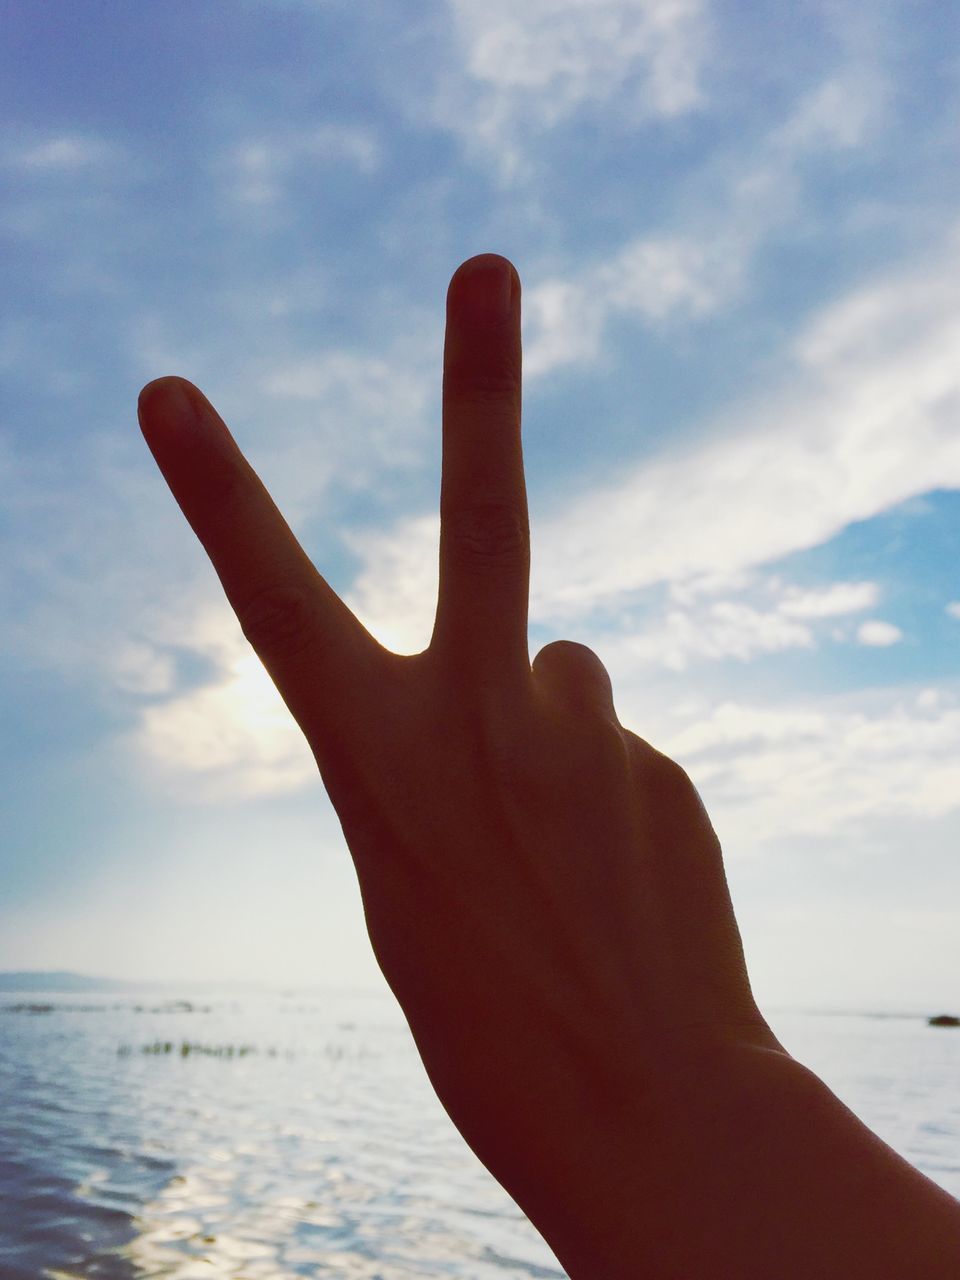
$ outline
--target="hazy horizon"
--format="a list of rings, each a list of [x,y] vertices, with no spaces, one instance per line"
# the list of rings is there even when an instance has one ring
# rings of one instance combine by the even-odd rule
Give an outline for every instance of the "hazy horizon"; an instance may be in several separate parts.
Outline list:
[[[166,976],[142,976],[122,977],[104,974],[81,974],[74,970],[1,970],[0,975],[0,997],[15,995],[118,995],[151,989],[171,995],[177,992],[235,990],[274,995],[343,994],[379,996],[396,1004],[395,998],[384,978],[377,984],[333,984],[292,977],[284,981],[269,981],[252,978],[214,979],[194,975],[177,978]],[[833,1004],[825,1000],[818,1005],[764,1003],[765,1010],[775,1013],[843,1014],[873,1017],[926,1017],[938,1014],[954,1014],[960,1007],[960,1001],[949,1007],[934,1006],[927,1002],[912,1005],[857,1007],[841,1002]],[[6,985],[12,978],[68,977],[105,985],[81,988],[42,984]]]

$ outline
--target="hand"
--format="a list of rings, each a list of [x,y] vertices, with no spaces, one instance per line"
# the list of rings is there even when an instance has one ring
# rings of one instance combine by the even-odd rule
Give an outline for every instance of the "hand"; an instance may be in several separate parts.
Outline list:
[[[449,287],[444,358],[439,599],[430,647],[412,657],[393,654],[377,643],[313,567],[215,411],[196,388],[179,378],[158,379],[140,394],[140,421],[145,437],[181,508],[206,549],[243,628],[310,743],[354,860],[371,942],[382,970],[404,1011],[432,1083],[451,1117],[478,1156],[540,1226],[591,1141],[608,1142],[638,1098],[657,1113],[685,1064],[747,1045],[783,1052],[753,1001],[716,836],[691,782],[680,767],[619,723],[606,670],[593,651],[564,640],[543,647],[531,667],[527,646],[529,532],[521,447],[520,285],[509,262],[484,254],[460,266]]]

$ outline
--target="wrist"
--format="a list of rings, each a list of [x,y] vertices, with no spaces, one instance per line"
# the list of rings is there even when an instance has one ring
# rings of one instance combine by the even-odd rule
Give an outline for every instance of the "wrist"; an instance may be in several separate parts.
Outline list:
[[[638,1093],[617,1124],[585,1122],[589,1135],[570,1166],[546,1178],[541,1192],[524,1207],[573,1280],[764,1280],[775,1275],[781,1280],[904,1280],[917,1274],[933,1280],[960,1275],[960,1204],[886,1145],[846,1107],[817,1075],[781,1049],[755,1045],[686,1049],[663,1074],[659,1092]],[[564,1201],[550,1192],[550,1184],[567,1188]]]

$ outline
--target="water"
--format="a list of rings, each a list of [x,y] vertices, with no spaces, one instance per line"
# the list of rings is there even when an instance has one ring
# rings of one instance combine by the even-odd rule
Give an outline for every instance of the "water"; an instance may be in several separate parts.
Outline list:
[[[0,997],[0,1277],[4,1280],[170,1277],[179,1280],[285,1280],[303,1276],[379,1280],[467,1277],[477,1280],[564,1276],[546,1243],[462,1141],[432,1091],[399,1008],[387,994],[196,994],[152,992],[130,995]],[[882,1138],[951,1193],[960,1197],[960,1030],[929,1029],[922,1018],[767,1014],[789,1051],[812,1067]],[[46,1012],[9,1008],[17,1004],[54,1006]]]

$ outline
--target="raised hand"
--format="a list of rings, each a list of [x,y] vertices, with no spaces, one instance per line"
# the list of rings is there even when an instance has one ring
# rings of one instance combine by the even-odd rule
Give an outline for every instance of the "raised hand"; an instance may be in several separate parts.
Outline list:
[[[444,360],[439,601],[430,646],[412,657],[390,653],[371,636],[311,564],[214,409],[194,386],[178,378],[159,378],[140,394],[140,421],[145,437],[182,510],[209,554],[237,617],[309,742],[354,860],[371,941],[381,969],[405,1012],[430,1078],[445,1108],[476,1153],[550,1238],[574,1177],[649,1159],[636,1131],[660,1134],[659,1120],[686,1105],[679,1082],[714,1071],[740,1050],[784,1054],[752,998],[717,839],[693,786],[681,768],[618,722],[608,673],[591,649],[564,640],[547,645],[530,665],[527,644],[529,534],[521,444],[520,283],[511,264],[493,254],[463,263],[449,285]],[[575,1196],[586,1207],[595,1193],[585,1186]]]

